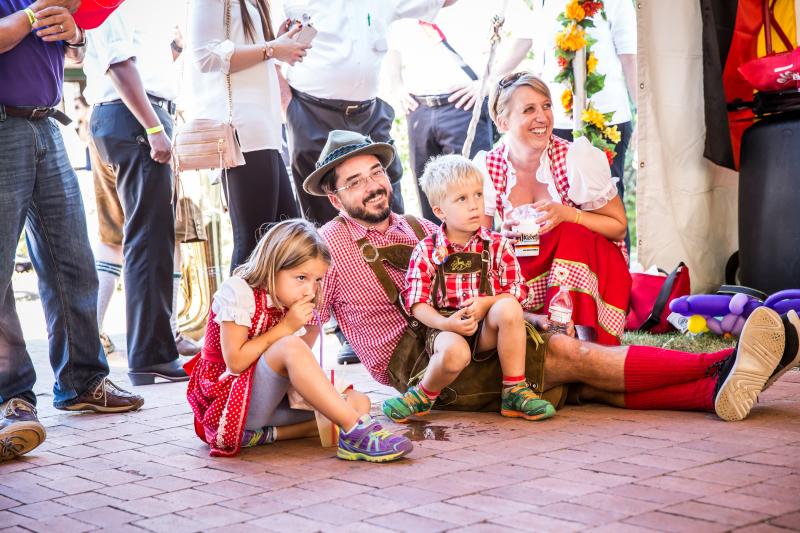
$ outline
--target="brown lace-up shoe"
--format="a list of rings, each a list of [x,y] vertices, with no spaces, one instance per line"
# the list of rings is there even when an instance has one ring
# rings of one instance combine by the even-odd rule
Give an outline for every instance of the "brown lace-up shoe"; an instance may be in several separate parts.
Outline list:
[[[92,411],[100,413],[117,413],[137,410],[143,405],[144,399],[140,396],[122,389],[105,377],[96,380],[84,393],[67,405],[57,408],[67,411]]]
[[[0,462],[13,459],[32,450],[41,444],[46,439],[46,433],[44,427],[38,420],[34,406],[20,398],[13,398],[8,401],[0,414]]]

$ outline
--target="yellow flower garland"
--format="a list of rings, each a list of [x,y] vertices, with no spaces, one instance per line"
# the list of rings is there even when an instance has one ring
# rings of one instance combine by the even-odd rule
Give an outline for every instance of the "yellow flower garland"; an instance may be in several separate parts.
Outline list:
[[[564,11],[558,18],[564,29],[555,36],[556,57],[561,70],[555,81],[564,83],[566,87],[561,96],[561,105],[570,117],[574,111],[574,86],[573,63],[577,51],[586,48],[586,109],[581,110],[581,117],[584,124],[580,130],[573,131],[575,136],[585,136],[596,146],[605,152],[610,161],[613,157],[615,146],[620,141],[621,135],[617,127],[606,125],[614,113],[602,113],[592,105],[591,96],[603,88],[605,75],[597,73],[598,59],[591,49],[595,41],[587,33],[586,29],[594,26],[593,18],[598,13],[605,18],[603,1],[583,0],[569,0]]]

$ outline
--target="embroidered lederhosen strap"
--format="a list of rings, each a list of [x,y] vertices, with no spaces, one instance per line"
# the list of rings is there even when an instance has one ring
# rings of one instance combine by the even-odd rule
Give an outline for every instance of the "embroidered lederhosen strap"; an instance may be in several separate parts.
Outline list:
[[[483,248],[482,253],[466,252],[459,252],[448,255],[444,262],[437,267],[437,274],[432,293],[435,296],[440,293],[442,300],[446,301],[447,297],[446,292],[446,285],[444,278],[446,274],[471,274],[480,271],[480,291],[481,295],[494,296],[493,289],[488,275],[491,258],[490,253],[490,241],[482,240]]]
[[[356,241],[363,259],[371,269],[384,290],[389,301],[397,308],[412,330],[417,331],[423,327],[420,322],[408,314],[400,300],[400,294],[398,289],[394,284],[383,263],[388,262],[397,269],[407,270],[414,247],[410,245],[396,244],[378,248],[364,237]],[[426,235],[424,230],[418,220],[409,214],[404,216],[419,240],[423,239]],[[342,217],[338,216],[334,219],[341,224],[346,224]]]

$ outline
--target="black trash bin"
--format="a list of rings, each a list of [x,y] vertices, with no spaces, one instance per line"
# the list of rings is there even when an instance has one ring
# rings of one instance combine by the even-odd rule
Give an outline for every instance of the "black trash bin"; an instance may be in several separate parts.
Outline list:
[[[755,111],[761,117],[755,124],[746,130],[742,138],[739,191],[739,255],[741,284],[769,293],[787,289],[800,288],[800,93],[793,91],[781,94],[761,94],[757,97]]]

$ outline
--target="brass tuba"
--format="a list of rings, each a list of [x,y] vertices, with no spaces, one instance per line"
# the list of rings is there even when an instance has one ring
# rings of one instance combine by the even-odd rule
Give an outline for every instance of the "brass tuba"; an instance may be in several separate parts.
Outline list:
[[[204,171],[195,183],[199,183],[200,195],[199,201],[202,210],[198,209],[199,221],[205,229],[205,240],[196,239],[191,242],[181,244],[181,269],[182,277],[180,293],[183,301],[178,314],[179,330],[185,335],[197,340],[204,336],[212,298],[222,281],[222,208],[220,204],[219,184],[211,185]],[[181,200],[179,207],[184,204]],[[182,175],[191,174],[187,172]]]

